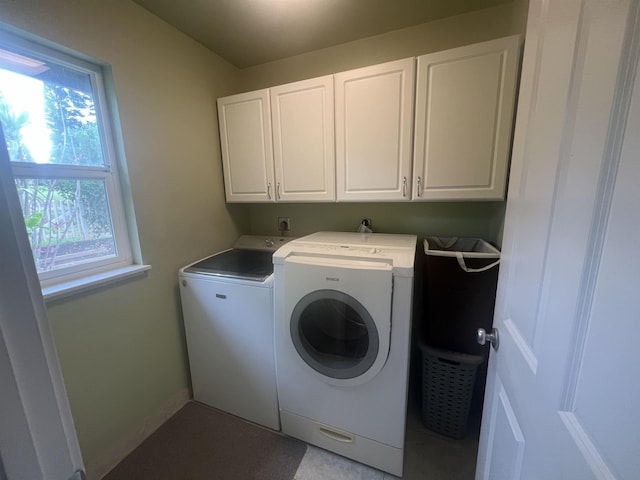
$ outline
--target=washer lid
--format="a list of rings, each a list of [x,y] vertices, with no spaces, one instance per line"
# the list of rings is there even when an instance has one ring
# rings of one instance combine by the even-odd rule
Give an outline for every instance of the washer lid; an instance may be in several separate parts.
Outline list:
[[[208,275],[263,282],[273,273],[272,254],[279,248],[291,240],[293,238],[253,235],[243,235],[237,240],[232,249],[225,250],[181,268],[180,272]]]
[[[268,251],[237,249],[230,249],[204,259],[184,269],[185,272],[250,280],[263,281],[273,273],[272,252]]]

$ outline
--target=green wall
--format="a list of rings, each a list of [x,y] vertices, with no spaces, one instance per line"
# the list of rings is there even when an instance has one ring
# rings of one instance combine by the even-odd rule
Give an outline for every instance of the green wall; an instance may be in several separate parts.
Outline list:
[[[0,20],[111,65],[121,121],[124,147],[144,263],[153,267],[146,275],[50,303],[47,307],[84,460],[89,467],[133,431],[143,426],[145,418],[164,408],[176,394],[190,387],[177,284],[177,268],[214,251],[229,247],[239,234],[249,230],[249,216],[246,210],[226,206],[224,200],[215,98],[232,92],[235,87],[237,70],[219,57],[128,0],[112,0],[104,2],[69,0],[40,0],[36,2],[2,2]]]
[[[322,230],[345,231],[355,231],[363,218],[371,218],[373,231],[380,233],[398,233],[415,234],[422,238],[429,235],[442,236],[467,236],[483,238],[495,243],[499,238],[504,207],[504,202],[470,202],[440,203],[436,202],[408,203],[351,203],[329,204],[271,204],[255,205],[250,208],[251,234],[278,235],[278,217],[289,217],[291,221],[291,230],[286,236],[300,236]]]
[[[515,0],[500,6],[468,13],[390,32],[292,57],[247,68],[241,70],[236,89],[236,93],[268,87],[308,78],[311,78],[384,62],[448,49],[492,39],[518,34],[525,34],[528,0]]]

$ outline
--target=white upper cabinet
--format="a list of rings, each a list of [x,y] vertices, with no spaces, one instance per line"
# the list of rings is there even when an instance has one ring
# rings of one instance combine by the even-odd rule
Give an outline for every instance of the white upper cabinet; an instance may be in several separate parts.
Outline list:
[[[266,89],[217,99],[226,199],[230,202],[258,202],[275,200],[274,187],[273,158],[269,101],[269,91]]]
[[[218,109],[226,196],[227,202],[427,201],[482,200],[503,200],[505,195],[520,51],[520,37],[513,36],[417,57],[405,59],[218,99]]]
[[[337,201],[393,201],[410,199],[413,109],[414,95],[415,58],[401,60],[335,74],[336,142]]]
[[[313,201],[335,201],[335,168],[333,76],[331,75],[270,88],[275,176],[276,180],[275,189],[276,200],[304,202]]]
[[[513,36],[418,57],[416,95],[415,138],[412,200],[500,200],[504,198],[510,150],[514,103],[519,63],[519,36]]]

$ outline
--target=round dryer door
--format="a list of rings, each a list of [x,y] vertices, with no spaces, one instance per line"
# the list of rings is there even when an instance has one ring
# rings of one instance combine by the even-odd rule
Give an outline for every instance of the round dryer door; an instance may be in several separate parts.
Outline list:
[[[358,378],[370,371],[379,357],[380,339],[374,320],[368,312],[356,299],[344,292],[326,289],[312,292],[302,297],[293,310],[290,323],[291,337],[299,356],[312,368],[323,376],[333,379],[341,380]]]
[[[285,259],[284,272],[276,271],[276,295],[277,327],[276,344],[283,362],[293,362],[328,384],[343,386],[352,386],[365,383],[381,372],[389,355],[391,332],[391,314],[393,285],[392,266],[383,262],[333,256],[313,256],[296,255]],[[278,348],[278,339],[282,342]]]

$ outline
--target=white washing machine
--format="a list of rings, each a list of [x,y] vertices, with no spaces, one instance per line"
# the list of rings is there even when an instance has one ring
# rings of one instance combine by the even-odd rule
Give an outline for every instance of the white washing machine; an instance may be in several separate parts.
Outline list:
[[[233,247],[179,269],[179,282],[193,393],[195,400],[275,430],[280,428],[275,373],[273,315],[273,252],[289,239],[257,236],[241,236]]]
[[[398,476],[402,476],[408,379],[414,264],[417,240],[414,235],[404,235],[319,232],[287,243],[274,254],[274,293],[276,366],[281,426],[283,433]]]

